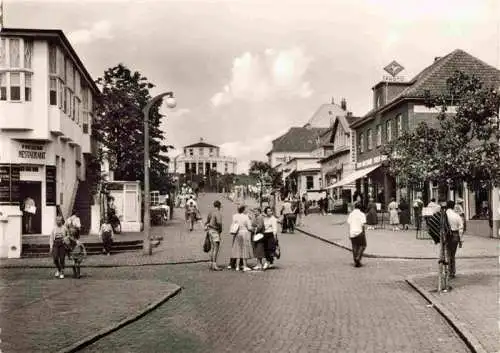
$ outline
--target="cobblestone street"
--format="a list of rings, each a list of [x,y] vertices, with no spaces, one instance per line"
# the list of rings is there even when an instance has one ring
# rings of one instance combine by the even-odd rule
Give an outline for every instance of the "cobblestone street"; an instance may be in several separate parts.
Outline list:
[[[85,318],[91,321],[96,310],[109,321],[116,320],[116,316],[107,315],[107,311],[116,312],[119,305],[128,306],[131,298],[151,298],[139,302],[131,310],[154,300],[160,289],[151,284],[164,282],[177,284],[183,288],[182,292],[143,318],[87,347],[83,352],[327,352],[469,352],[468,348],[442,317],[416,292],[404,280],[407,275],[434,272],[434,261],[425,260],[365,259],[366,266],[359,269],[352,267],[351,253],[302,234],[280,235],[283,254],[276,269],[263,272],[240,273],[232,271],[210,272],[206,263],[154,266],[103,268],[84,268],[88,278],[78,283],[80,294],[68,297],[76,303],[71,315],[54,316],[59,322],[53,325],[59,330],[49,329],[44,324],[34,328],[33,333],[44,339],[44,346],[30,351],[47,351],[47,342],[56,342],[60,336],[76,337],[68,334],[74,330],[73,315],[79,312],[86,312]],[[7,288],[12,283],[44,281],[50,274],[47,269],[17,269],[0,269]],[[201,229],[189,234],[179,222],[177,238],[185,237],[188,246],[185,251],[201,252],[203,234]],[[493,259],[462,259],[459,264],[462,269],[494,268],[496,264]],[[90,299],[89,294],[96,282],[109,287],[100,298]],[[230,244],[229,237],[225,236],[219,264],[227,264]],[[56,292],[62,288],[59,281],[48,279],[43,283],[47,293]],[[229,227],[230,219],[235,207],[231,202],[224,201],[225,228]],[[214,196],[206,196],[201,203],[204,216]],[[88,330],[103,324],[99,315],[94,315],[96,322],[88,322]],[[2,310],[7,310],[16,303],[2,301]],[[3,337],[4,352],[9,352],[7,338]],[[7,327],[7,318],[2,314],[2,327]],[[144,286],[139,293],[134,283]],[[83,302],[78,300],[82,295],[89,298]]]

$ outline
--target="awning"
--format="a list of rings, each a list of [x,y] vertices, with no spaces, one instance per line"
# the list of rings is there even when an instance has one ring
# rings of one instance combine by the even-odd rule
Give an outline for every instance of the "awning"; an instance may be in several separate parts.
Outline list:
[[[370,167],[355,171],[339,181],[334,184],[327,187],[326,188],[326,189],[330,189],[340,187],[355,182],[356,180],[365,176],[379,167],[380,167],[381,164],[377,164]]]

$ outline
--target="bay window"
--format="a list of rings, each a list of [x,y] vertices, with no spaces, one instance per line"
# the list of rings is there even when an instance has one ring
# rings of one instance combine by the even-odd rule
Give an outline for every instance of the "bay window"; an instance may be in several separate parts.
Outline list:
[[[50,82],[49,101],[50,105],[58,106],[57,105],[57,90],[58,82],[56,78],[50,78]]]
[[[7,99],[7,74],[5,73],[0,73],[0,100],[6,101]]]
[[[24,100],[27,101],[31,101],[32,99],[32,85],[31,81],[32,75],[31,73],[24,73],[25,78],[24,95]]]
[[[19,68],[21,67],[20,56],[20,39],[10,39],[9,42],[9,64],[10,68]]]
[[[32,66],[33,44],[32,40],[16,38],[0,38],[0,66],[3,70],[0,74],[0,100],[5,101],[32,101],[32,76],[33,78]]]
[[[21,74],[18,72],[11,72],[10,75],[10,100],[15,101],[20,101],[21,99]]]

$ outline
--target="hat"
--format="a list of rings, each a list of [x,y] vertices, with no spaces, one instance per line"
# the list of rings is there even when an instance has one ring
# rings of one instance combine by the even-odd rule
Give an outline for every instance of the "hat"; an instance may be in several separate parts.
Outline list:
[[[254,235],[253,240],[254,241],[256,242],[262,239],[263,239],[264,235],[262,233],[258,233]]]

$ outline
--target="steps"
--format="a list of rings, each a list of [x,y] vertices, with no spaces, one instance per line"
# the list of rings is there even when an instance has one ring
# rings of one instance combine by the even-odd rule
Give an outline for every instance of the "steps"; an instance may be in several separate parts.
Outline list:
[[[48,242],[44,244],[40,243],[23,243],[22,248],[22,257],[49,257],[49,247]],[[112,253],[134,252],[142,249],[143,245],[143,240],[124,240],[120,241],[115,241],[112,248]],[[102,254],[103,247],[101,242],[84,242],[87,251],[87,255],[97,255]]]

